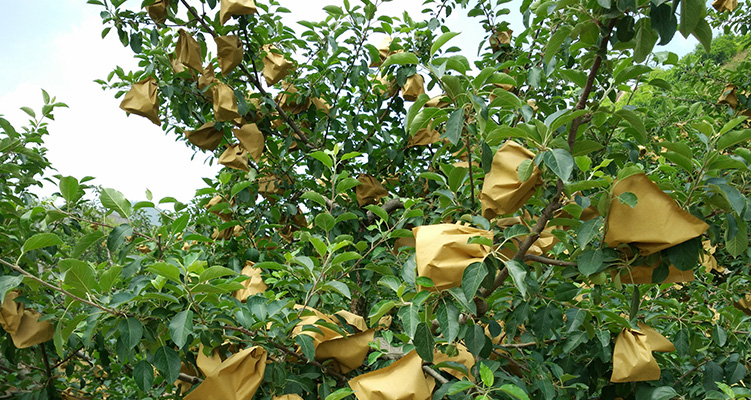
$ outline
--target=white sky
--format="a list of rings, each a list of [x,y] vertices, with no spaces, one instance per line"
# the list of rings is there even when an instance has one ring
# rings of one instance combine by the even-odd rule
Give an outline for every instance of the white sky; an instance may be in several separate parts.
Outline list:
[[[114,92],[104,91],[92,80],[105,77],[116,65],[128,70],[137,68],[130,49],[121,45],[114,30],[102,41],[101,7],[85,4],[84,0],[25,0],[4,2],[0,19],[0,113],[19,130],[29,118],[19,108],[26,105],[39,112],[42,104],[41,88],[71,108],[59,108],[49,126],[50,135],[45,138],[49,158],[57,173],[81,178],[88,175],[96,177],[91,183],[120,190],[130,200],[145,200],[145,190],[150,188],[156,200],[169,195],[185,202],[192,198],[196,189],[206,186],[201,177],[214,177],[220,168],[205,163],[207,155],[199,152],[192,161],[194,152],[181,142],[176,142],[173,134],[167,136],[161,129],[144,118],[134,115],[128,117],[119,107],[120,100],[114,98]],[[463,32],[448,45],[473,44],[465,55],[471,59],[482,36],[482,29],[475,21],[460,17],[466,12],[456,9],[448,23],[452,31]],[[288,24],[302,19],[316,20],[326,16],[320,9],[326,4],[342,4],[341,0],[316,1],[304,0],[284,0],[284,6],[292,10]],[[388,3],[379,11],[391,15],[401,15],[404,8],[408,8],[412,17],[416,20],[423,0],[402,0]],[[668,49],[682,55],[694,49],[696,40],[685,41],[678,33]],[[511,5],[512,13],[508,18],[515,33],[524,30]],[[128,0],[125,4],[136,9],[142,0]],[[57,188],[48,186],[38,194],[49,195]],[[373,37],[373,44],[379,43],[382,37]]]

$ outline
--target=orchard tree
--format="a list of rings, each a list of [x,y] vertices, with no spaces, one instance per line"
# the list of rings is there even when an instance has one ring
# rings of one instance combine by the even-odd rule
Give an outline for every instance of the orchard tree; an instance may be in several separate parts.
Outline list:
[[[169,197],[130,202],[117,189],[88,186],[90,178],[52,176],[60,189],[51,200],[36,201],[27,190],[48,165],[40,142],[45,127],[28,108],[33,121],[23,133],[1,118],[2,257],[2,390],[15,398],[360,399],[721,399],[746,397],[750,313],[748,224],[751,219],[748,80],[745,60],[733,71],[704,58],[692,64],[654,46],[669,44],[676,34],[695,37],[710,52],[713,25],[740,32],[747,4],[718,0],[711,11],[699,0],[619,0],[521,1],[523,32],[509,30],[507,1],[425,0],[422,15],[387,15],[396,2],[361,0],[326,6],[324,21],[301,21],[302,33],[287,24],[285,3],[273,0],[89,0],[101,10],[105,34],[116,34],[140,62],[138,71],[117,68],[99,83],[123,101],[120,107],[134,118],[145,117],[223,170],[186,204]],[[457,12],[486,29],[482,43],[469,43],[445,19]],[[60,105],[45,95],[44,117]],[[479,58],[471,63],[464,54],[478,50]]]

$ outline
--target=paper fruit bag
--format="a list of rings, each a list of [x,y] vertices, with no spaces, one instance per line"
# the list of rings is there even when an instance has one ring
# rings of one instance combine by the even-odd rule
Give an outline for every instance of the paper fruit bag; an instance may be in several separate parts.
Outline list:
[[[387,367],[358,376],[349,380],[349,384],[358,400],[428,400],[432,398],[432,393],[435,383],[432,378],[426,378],[422,369],[422,360],[414,350]]]
[[[523,183],[519,178],[518,169],[520,164],[525,160],[534,160],[534,154],[511,139],[502,145],[494,156],[490,172],[486,174],[480,196],[483,217],[491,219],[499,215],[510,214],[520,209],[534,193],[537,185],[541,182],[540,171],[535,165],[531,176]]]
[[[159,100],[157,95],[158,83],[154,77],[148,77],[133,85],[124,97],[119,107],[127,112],[148,118],[151,121],[158,126],[162,125],[158,115],[159,107]]]
[[[381,198],[388,196],[388,193],[381,183],[373,176],[366,174],[360,174],[357,179],[360,183],[360,185],[356,186],[355,190],[358,203],[361,207],[370,204],[377,204]]]
[[[207,150],[212,151],[216,149],[221,142],[223,137],[223,133],[215,128],[215,122],[207,122],[196,130],[190,131],[185,131],[185,135],[189,142],[203,150]]]
[[[254,0],[221,0],[220,19],[221,24],[223,25],[233,16],[246,15],[253,14],[257,11]]]
[[[217,54],[222,73],[225,76],[242,63],[243,57],[243,50],[241,41],[239,36],[233,35],[228,36],[214,37],[217,47]]]
[[[233,145],[226,149],[219,159],[218,162],[226,167],[241,170],[248,172],[249,171],[248,164],[248,152],[238,143]]]

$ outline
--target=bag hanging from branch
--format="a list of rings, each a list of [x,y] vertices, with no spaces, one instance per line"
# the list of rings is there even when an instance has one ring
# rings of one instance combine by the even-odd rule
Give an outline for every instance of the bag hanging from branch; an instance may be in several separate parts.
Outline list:
[[[271,86],[277,83],[286,77],[289,73],[295,69],[294,63],[286,59],[283,54],[280,54],[278,49],[274,45],[267,44],[262,47],[262,49],[266,54],[262,60],[263,64],[263,74],[268,86]]]
[[[232,16],[247,15],[253,14],[257,12],[256,6],[254,0],[221,0],[220,19],[221,24],[224,25]]]
[[[425,93],[424,86],[424,78],[419,74],[415,74],[407,78],[405,85],[401,88],[402,96],[405,101],[415,101],[419,95]]]
[[[255,346],[237,352],[219,363],[213,362],[203,367],[198,366],[206,376],[202,383],[185,397],[186,400],[220,399],[225,400],[244,400],[252,398],[263,380],[266,366],[267,353],[261,346]],[[218,357],[215,353],[213,357]]]
[[[3,301],[0,307],[0,325],[10,336],[15,347],[19,349],[27,348],[42,343],[49,341],[53,338],[54,330],[53,325],[47,321],[38,321],[42,314],[32,310],[25,309],[24,303],[19,303],[14,300],[20,296],[20,291],[16,290],[12,290],[7,292]]]
[[[395,78],[391,76],[386,77],[378,75],[380,76],[376,76],[374,84],[372,89],[374,94],[377,96],[382,96],[388,94],[389,98],[396,96],[399,92],[399,88],[396,83]]]
[[[369,68],[380,67],[381,65],[391,53],[390,50],[390,46],[392,42],[392,38],[386,36],[377,47],[378,53],[378,59],[372,58]]]
[[[526,254],[541,256],[552,250],[552,249],[559,240],[556,236],[552,234],[553,227],[546,227],[540,234],[538,239],[531,245]],[[521,217],[500,218],[496,223],[500,228],[504,229],[516,225],[523,225],[528,228],[531,226]],[[510,247],[514,244],[509,241],[504,247],[500,249],[501,254],[505,255],[509,259],[513,258],[516,252],[516,247]],[[524,240],[529,235],[519,236],[519,240]]]
[[[256,162],[260,161],[264,148],[265,138],[255,123],[243,125],[240,129],[233,129],[232,132],[239,141],[243,148],[247,150],[249,154]]]
[[[185,65],[177,59],[174,55],[169,55],[170,63],[173,71],[175,75],[180,75],[187,71],[190,79],[195,80],[196,76],[195,71]]]
[[[233,35],[214,37],[217,47],[217,55],[221,69],[222,75],[225,76],[235,68],[241,64],[243,59],[243,50],[241,41],[239,36]]]
[[[184,30],[180,29],[178,33],[179,34],[175,50],[175,60],[182,64],[195,70],[200,71],[203,69],[202,62],[201,48],[198,42]]]
[[[417,354],[415,349],[387,367],[360,375],[348,381],[358,400],[428,400],[432,398],[432,391],[435,386],[435,380],[431,377],[426,377],[422,369],[422,360]]]
[[[216,130],[214,122],[209,122],[204,124],[196,130],[190,131],[185,131],[185,135],[189,142],[203,150],[214,151],[221,142],[223,135],[222,131]]]
[[[329,115],[329,113],[332,107],[331,106],[325,99],[321,98],[311,98],[312,103],[316,109],[317,110],[321,110],[327,115]]]
[[[440,370],[449,374],[460,380],[465,379],[470,381],[474,381],[474,377],[471,372],[472,367],[475,365],[475,358],[468,350],[466,346],[460,343],[456,343],[456,349],[459,353],[454,356],[450,356],[436,349],[434,351],[433,365],[437,365],[446,362],[455,362],[463,365],[467,368],[468,374],[458,369],[446,367],[439,368]]]
[[[158,83],[154,77],[148,77],[134,84],[124,97],[119,107],[124,111],[147,118],[156,125],[161,126],[161,122],[159,118],[159,100],[157,95]]]
[[[205,96],[210,100],[213,100],[213,94],[211,89],[207,90],[212,84],[220,82],[215,76],[213,64],[209,64],[202,72],[197,81],[197,85],[199,89],[203,91]]]
[[[228,222],[234,219],[231,213],[226,213],[221,210],[216,210],[212,211],[211,208],[221,203],[227,203],[221,195],[217,195],[212,198],[204,207],[212,213],[221,219],[225,222]],[[235,200],[233,197],[231,204],[229,204],[225,207],[235,206]]]
[[[444,108],[450,105],[451,104],[446,94],[445,93],[438,96],[432,97],[429,101],[425,103],[424,107],[429,107]]]
[[[422,128],[417,131],[414,136],[410,137],[408,142],[407,147],[422,146],[426,146],[438,142],[440,139],[440,133],[434,129]]]
[[[211,240],[229,240],[233,237],[237,237],[241,235],[244,231],[243,227],[239,225],[235,225],[227,228],[220,231],[215,229],[211,236]]]
[[[707,224],[680,208],[672,198],[666,194],[644,174],[640,173],[626,178],[615,183],[612,192],[612,198],[606,224],[605,243],[611,247],[616,247],[621,244],[631,244],[639,248],[642,255],[648,255],[676,245],[701,235],[709,228]],[[637,204],[633,208],[626,204],[622,204],[618,197],[628,192],[637,196]]]
[[[218,160],[219,163],[227,167],[248,172],[249,171],[248,164],[248,153],[238,142],[225,150]]]
[[[213,86],[211,87],[213,102],[213,108],[216,121],[231,121],[241,117],[238,112],[237,100],[234,91],[224,83],[218,82]]]
[[[738,0],[713,0],[712,6],[719,12],[724,12],[726,11],[732,13],[738,5]]]
[[[540,170],[534,165],[530,178],[523,182],[519,178],[518,167],[525,160],[534,160],[534,154],[511,139],[502,145],[494,155],[490,172],[485,176],[480,198],[482,206],[482,215],[488,220],[500,215],[513,213],[523,206],[534,193],[537,185],[541,183]]]
[[[652,278],[655,269],[659,268],[661,261],[659,257],[652,265],[646,265],[632,266],[630,270],[623,271],[621,274],[620,279],[623,284],[649,284],[653,283]],[[693,269],[685,271],[680,270],[669,264],[667,277],[659,283],[679,283],[690,282],[695,280]],[[616,274],[614,270],[611,274],[614,278]]]
[[[674,346],[663,336],[641,322],[639,326],[643,330],[623,329],[617,338],[613,353],[613,372],[611,378],[612,383],[647,381],[656,380],[660,378],[661,371],[651,351],[671,352],[675,350]]]
[[[261,269],[254,267],[254,263],[247,260],[245,265],[241,272],[242,275],[250,277],[251,278],[240,283],[245,287],[232,293],[234,297],[242,302],[246,302],[247,298],[252,295],[264,293],[268,288],[268,287],[263,280],[261,274]]]
[[[415,257],[418,275],[430,278],[435,286],[427,290],[438,291],[461,286],[463,273],[467,266],[475,262],[482,262],[490,251],[490,247],[479,244],[466,244],[469,239],[476,236],[482,236],[488,239],[493,240],[493,232],[461,225],[444,223],[446,224],[426,225],[413,228],[413,233],[415,237]]]
[[[381,183],[374,177],[368,174],[361,174],[356,178],[361,184],[355,187],[356,197],[360,207],[370,204],[376,204],[384,197],[388,196],[388,193]]]
[[[496,31],[490,36],[489,41],[491,47],[494,52],[501,50],[502,45],[511,45],[511,36],[514,31],[510,30],[500,30]]]
[[[736,86],[732,84],[729,84],[725,86],[718,100],[717,104],[726,104],[730,106],[733,111],[735,111],[738,105],[738,100],[736,90]]]
[[[169,4],[169,0],[157,0],[151,5],[145,7],[150,17],[155,23],[160,24],[164,23],[166,19],[167,15],[167,8]]]
[[[275,100],[287,114],[298,114],[309,109],[311,102],[309,98],[302,101],[302,96],[298,93],[298,89],[292,84],[287,84],[283,82],[282,87],[283,91],[278,94]]]
[[[265,176],[260,177],[257,179],[258,185],[258,190],[260,195],[267,197],[270,195],[280,195],[284,194],[285,190],[281,187],[282,181],[277,175],[272,174]]]

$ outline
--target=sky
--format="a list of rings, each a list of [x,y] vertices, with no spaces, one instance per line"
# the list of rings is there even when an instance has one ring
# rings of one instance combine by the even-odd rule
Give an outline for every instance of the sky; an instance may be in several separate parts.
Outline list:
[[[48,158],[56,170],[49,173],[77,177],[92,176],[97,178],[89,183],[118,189],[130,200],[144,200],[147,188],[153,193],[155,201],[168,195],[186,203],[192,198],[196,190],[205,186],[202,177],[213,178],[220,169],[217,165],[209,166],[206,154],[189,149],[183,142],[177,142],[174,134],[167,134],[146,119],[135,115],[127,116],[119,107],[120,100],[114,98],[114,91],[103,91],[93,79],[103,79],[118,65],[129,71],[138,68],[130,49],[122,46],[113,31],[102,40],[101,6],[87,5],[84,0],[25,0],[4,2],[0,22],[0,114],[19,130],[30,118],[19,109],[24,105],[38,111],[42,104],[42,88],[70,107],[56,110],[54,121],[49,121],[50,135],[45,138]],[[294,12],[287,15],[289,25],[300,28],[296,21],[321,19],[325,17],[322,7],[329,4],[342,4],[341,0],[316,1],[304,0],[285,0],[283,4]],[[462,17],[462,10],[456,10],[447,23],[451,30],[463,33],[448,44],[477,43],[482,39],[482,29],[476,21]],[[416,19],[423,0],[401,0],[387,3],[379,11],[391,15],[400,15],[405,8]],[[697,43],[695,39],[685,40],[678,33],[669,46],[655,50],[669,50],[682,55],[693,50]],[[508,19],[515,33],[524,30],[512,7]],[[47,183],[44,188],[35,192],[48,197],[57,188]],[[134,9],[140,6],[141,0],[127,0],[125,5]],[[370,41],[377,45],[383,37],[374,36]],[[464,55],[471,59],[476,51],[476,47]]]

